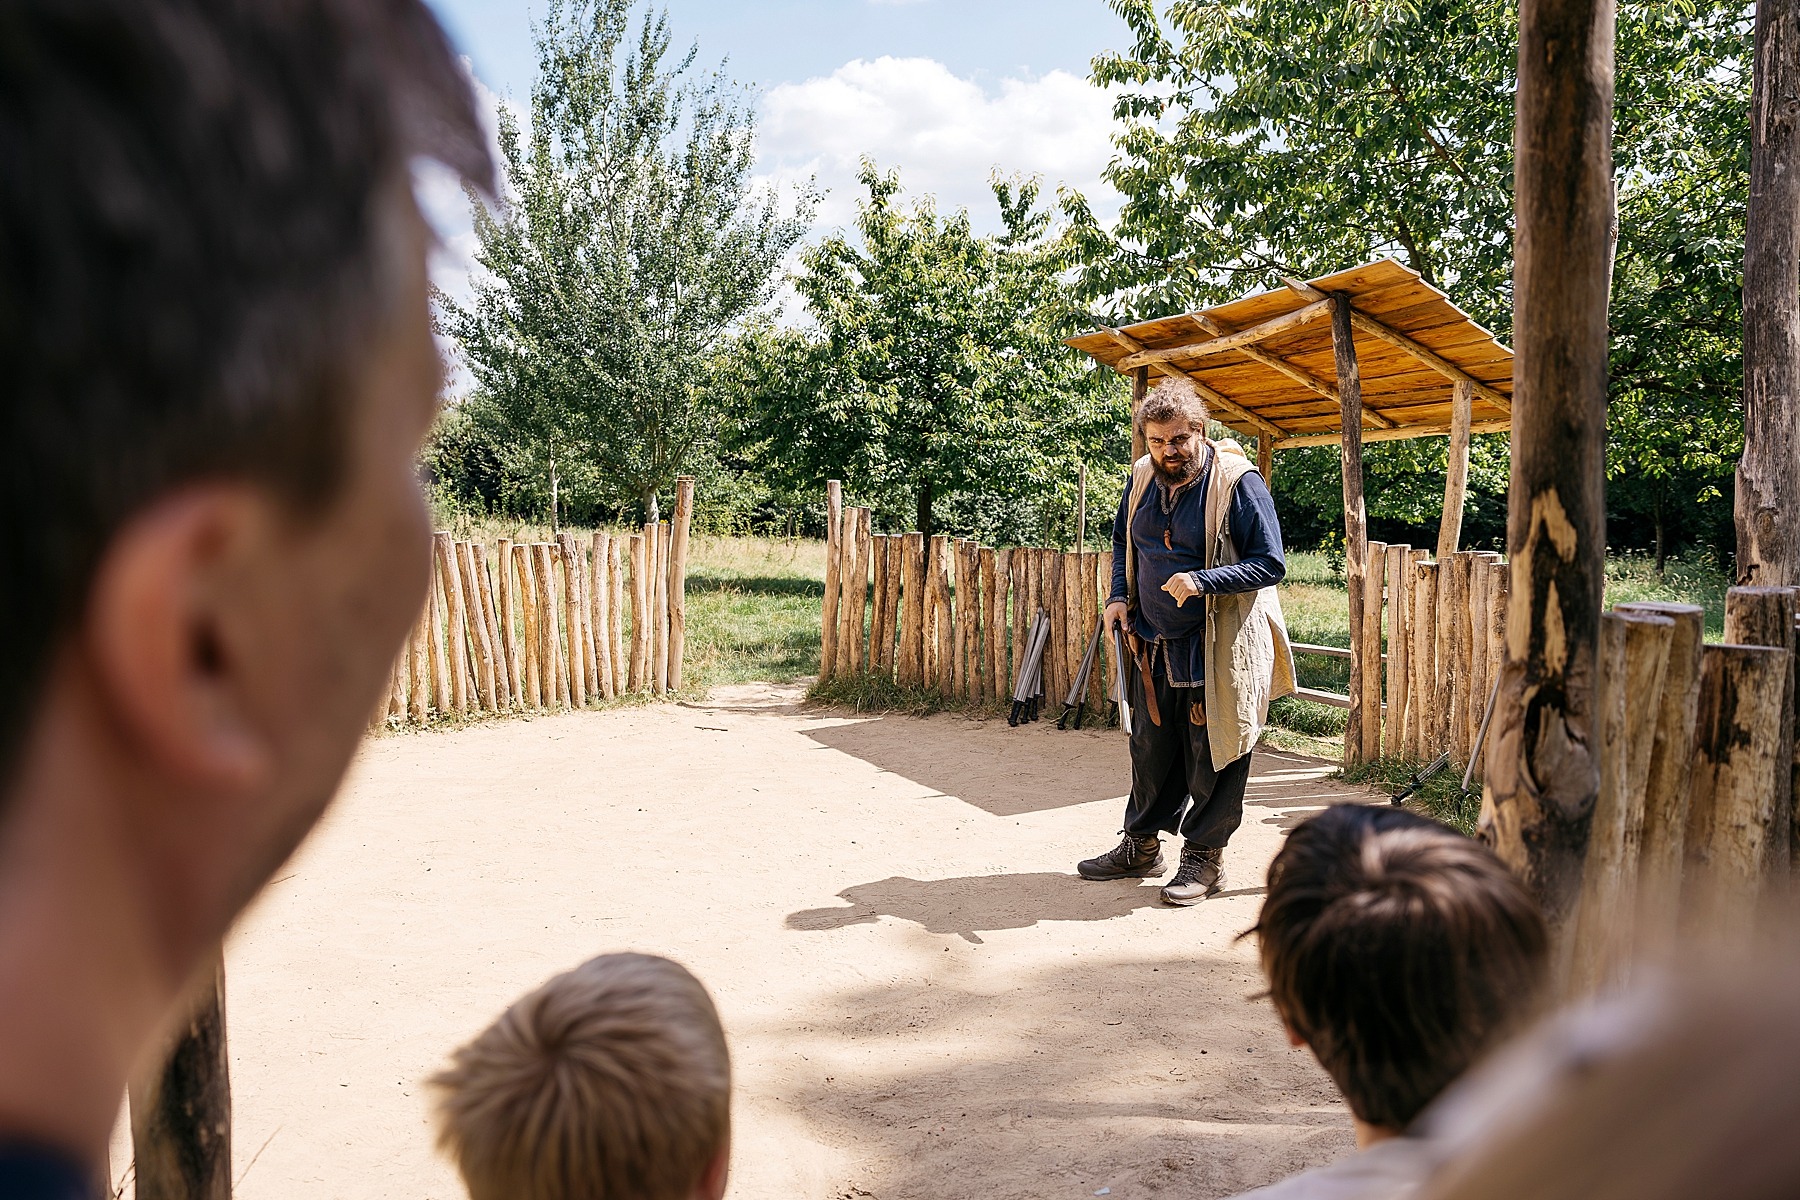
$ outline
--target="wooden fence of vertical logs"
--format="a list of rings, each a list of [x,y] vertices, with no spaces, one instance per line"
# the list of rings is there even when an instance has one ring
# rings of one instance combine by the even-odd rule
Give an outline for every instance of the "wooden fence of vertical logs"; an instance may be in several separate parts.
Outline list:
[[[597,531],[582,539],[565,532],[552,542],[520,544],[501,538],[492,547],[435,533],[432,584],[425,607],[393,667],[386,702],[373,718],[373,724],[422,724],[437,718],[578,708],[629,693],[664,695],[684,685],[686,564],[695,482],[679,479],[673,520],[645,524],[637,534]]]
[[[993,548],[966,539],[910,533],[887,535],[873,533],[869,509],[842,506],[840,483],[829,480],[826,585],[823,607],[821,679],[873,673],[959,700],[1001,702],[1011,697],[1018,665],[1013,655],[1026,645],[1028,628],[1039,609],[1050,617],[1050,634],[1043,662],[1043,692],[1054,716],[1077,677],[1112,578],[1112,552],[1066,551],[1043,548]],[[1111,666],[1104,655],[1096,662],[1083,695],[1089,712],[1102,715],[1112,685]]]

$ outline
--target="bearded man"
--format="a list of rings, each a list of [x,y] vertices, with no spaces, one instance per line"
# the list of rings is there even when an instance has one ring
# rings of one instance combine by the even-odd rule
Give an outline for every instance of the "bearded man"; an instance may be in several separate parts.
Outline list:
[[[1280,528],[1267,484],[1234,442],[1206,438],[1207,409],[1190,380],[1175,376],[1162,381],[1146,395],[1136,419],[1149,453],[1136,462],[1114,524],[1113,582],[1102,624],[1107,635],[1122,626],[1133,661],[1124,665],[1132,714],[1132,782],[1120,845],[1077,866],[1082,879],[1146,878],[1163,872],[1159,833],[1179,831],[1183,841],[1179,868],[1160,893],[1167,904],[1189,906],[1218,892],[1224,884],[1223,851],[1241,821],[1252,750],[1262,730],[1270,701],[1295,690],[1292,657],[1275,586],[1286,574]]]

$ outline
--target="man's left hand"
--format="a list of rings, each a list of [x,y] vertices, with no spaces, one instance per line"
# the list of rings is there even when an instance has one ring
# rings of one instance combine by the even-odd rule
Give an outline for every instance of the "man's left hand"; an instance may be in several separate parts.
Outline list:
[[[1188,600],[1201,594],[1200,590],[1196,585],[1192,574],[1188,572],[1180,572],[1171,576],[1161,589],[1175,599],[1178,607],[1184,606]]]

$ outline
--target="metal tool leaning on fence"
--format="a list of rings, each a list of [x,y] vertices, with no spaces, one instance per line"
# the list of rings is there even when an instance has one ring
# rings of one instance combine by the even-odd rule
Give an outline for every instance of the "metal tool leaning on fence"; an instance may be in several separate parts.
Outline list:
[[[1114,524],[1114,580],[1103,623],[1123,627],[1131,663],[1119,671],[1136,718],[1131,727],[1132,785],[1119,847],[1078,864],[1079,875],[1096,880],[1145,877],[1161,873],[1160,831],[1179,832],[1184,839],[1180,868],[1161,891],[1165,903],[1193,904],[1223,887],[1223,849],[1240,823],[1251,755],[1273,699],[1295,690],[1293,661],[1274,585],[1286,574],[1279,527],[1267,486],[1235,442],[1207,440],[1205,406],[1189,379],[1165,378],[1145,397],[1137,417],[1149,453],[1135,463]]]
[[[1043,695],[1043,659],[1050,632],[1049,614],[1040,608],[1036,613],[1027,635],[1025,651],[1021,659],[1008,720],[1010,726],[1037,720],[1040,714]]]

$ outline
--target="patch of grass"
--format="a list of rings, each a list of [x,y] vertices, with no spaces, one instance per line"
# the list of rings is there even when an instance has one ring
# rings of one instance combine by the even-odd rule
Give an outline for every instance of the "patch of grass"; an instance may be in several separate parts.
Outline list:
[[[1461,791],[1462,769],[1453,763],[1425,781],[1404,803],[1407,808],[1443,822],[1470,836],[1475,834],[1481,803],[1479,793],[1469,794]],[[1359,768],[1340,772],[1340,776],[1347,782],[1372,785],[1393,795],[1404,788],[1420,768],[1419,764],[1397,758],[1384,758]]]
[[[859,674],[851,676],[816,682],[808,691],[807,699],[811,702],[845,708],[857,713],[894,714],[924,716],[942,712],[955,712],[975,716],[1003,716],[1007,708],[982,701],[967,702],[950,699],[936,692],[904,686],[887,676],[874,674]]]
[[[1608,607],[1621,603],[1654,602],[1696,604],[1705,609],[1706,637],[1710,640],[1722,640],[1725,594],[1732,583],[1730,577],[1710,556],[1689,560],[1669,559],[1664,573],[1659,576],[1649,555],[1634,553],[1609,555],[1606,568],[1605,602]]]

